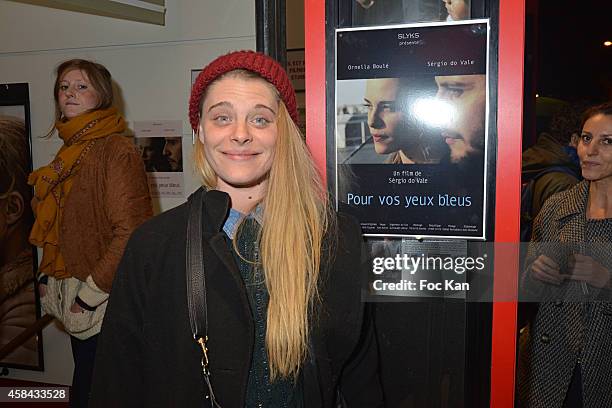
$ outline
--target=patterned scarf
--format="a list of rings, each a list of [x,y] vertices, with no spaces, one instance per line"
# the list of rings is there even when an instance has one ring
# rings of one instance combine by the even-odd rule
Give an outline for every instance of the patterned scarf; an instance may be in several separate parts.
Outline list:
[[[55,125],[64,143],[54,159],[49,165],[42,167],[35,171],[29,176],[28,183],[34,187],[36,193],[33,202],[36,219],[29,238],[31,243],[43,249],[43,255],[40,267],[40,272],[58,279],[71,277],[70,272],[66,270],[65,262],[59,250],[59,231],[64,205],[83,158],[98,140],[113,134],[123,132],[126,128],[125,121],[115,108],[85,113],[66,122],[58,121]]]

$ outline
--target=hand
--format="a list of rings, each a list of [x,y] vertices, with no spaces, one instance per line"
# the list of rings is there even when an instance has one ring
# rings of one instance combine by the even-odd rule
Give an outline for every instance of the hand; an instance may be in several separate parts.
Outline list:
[[[533,278],[549,283],[553,284],[558,285],[562,283],[564,279],[563,275],[561,275],[559,265],[549,257],[545,255],[541,255],[531,264],[531,273]]]
[[[580,281],[584,281],[595,287],[600,288],[604,287],[610,281],[610,272],[591,257],[589,256],[578,254],[574,254],[572,260],[568,266],[569,272],[569,279]]]
[[[38,287],[39,297],[41,298],[45,296],[46,294],[47,289],[47,285],[45,284],[40,284],[39,282]]]
[[[70,308],[70,312],[75,313],[83,313],[85,310],[75,302],[75,303],[72,304]]]

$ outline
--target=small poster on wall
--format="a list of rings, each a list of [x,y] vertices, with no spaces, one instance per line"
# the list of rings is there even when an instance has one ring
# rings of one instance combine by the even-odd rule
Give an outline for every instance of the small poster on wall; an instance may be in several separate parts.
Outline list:
[[[287,72],[294,88],[296,92],[296,97],[299,117],[299,121],[298,125],[303,135],[306,135],[306,120],[305,97],[305,50],[303,49],[287,49]]]
[[[170,197],[179,198],[184,196],[183,152],[182,147],[182,121],[138,121],[134,121],[135,142],[139,149],[144,162],[149,182],[152,197]]]
[[[305,53],[304,49],[287,49],[287,72],[294,88],[296,92],[305,91]]]
[[[336,191],[337,207],[355,216],[360,220],[364,234],[374,236],[472,238],[485,239],[488,126],[488,20],[472,20],[464,22],[419,24],[344,29],[336,30],[336,134]]]

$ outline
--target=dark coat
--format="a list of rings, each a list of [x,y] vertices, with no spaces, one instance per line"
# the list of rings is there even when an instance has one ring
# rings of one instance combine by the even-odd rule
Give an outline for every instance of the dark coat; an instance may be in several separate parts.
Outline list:
[[[522,287],[533,300],[542,300],[535,318],[528,329],[521,332],[517,387],[519,406],[534,408],[558,408],[562,407],[576,364],[580,363],[583,386],[584,408],[612,407],[612,306],[609,286],[599,289],[588,285],[586,295],[579,281],[566,280],[559,287],[531,278],[529,266],[522,279]],[[552,196],[545,204],[534,224],[534,232],[527,259],[527,266],[543,253],[552,258],[561,266],[562,274],[572,253],[587,253],[610,271],[612,270],[612,252],[610,246],[612,231],[609,227],[594,236],[587,228],[586,211],[589,183],[584,180],[571,189]]]
[[[135,231],[128,244],[115,279],[99,340],[90,403],[94,407],[194,407],[203,406],[206,396],[201,366],[201,352],[192,337],[187,306],[185,266],[186,230],[189,207],[185,204],[153,218]],[[360,298],[361,235],[358,225],[344,216],[338,216],[338,246],[332,261],[324,264],[321,281],[322,306],[311,335],[313,357],[306,361],[303,370],[305,407],[332,407],[339,387],[349,407],[382,407],[380,385],[378,380],[376,346],[372,328],[364,317],[364,306]],[[244,407],[253,341],[254,326],[244,284],[222,228],[228,213],[228,196],[223,194],[224,202],[214,202],[206,196],[204,203],[204,226],[203,249],[206,277],[209,329],[209,353],[212,384],[218,401],[223,408]]]
[[[538,176],[544,170],[554,167],[563,167],[574,173],[574,175],[558,171],[549,172],[537,178],[534,186],[532,202],[531,215],[533,220],[540,211],[546,200],[556,193],[567,190],[579,182],[580,168],[578,163],[573,162],[571,158],[564,149],[564,146],[559,143],[553,136],[547,133],[543,133],[538,138],[536,144],[523,152],[522,157],[522,170],[523,176],[529,179]]]

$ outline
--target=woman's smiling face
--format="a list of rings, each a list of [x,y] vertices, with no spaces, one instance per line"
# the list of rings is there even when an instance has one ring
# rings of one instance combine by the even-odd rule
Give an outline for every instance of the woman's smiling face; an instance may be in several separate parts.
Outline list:
[[[203,143],[206,159],[216,174],[218,188],[227,185],[235,188],[251,187],[267,180],[273,162],[278,130],[277,120],[279,105],[279,100],[272,85],[262,79],[236,77],[229,74],[210,85],[203,103],[199,128],[199,139]]]
[[[598,114],[588,119],[584,124],[577,149],[580,160],[583,178],[592,181],[597,181],[605,179],[612,180],[612,115]]]

